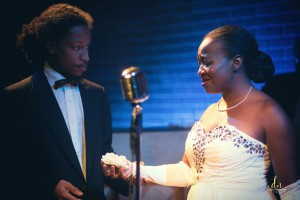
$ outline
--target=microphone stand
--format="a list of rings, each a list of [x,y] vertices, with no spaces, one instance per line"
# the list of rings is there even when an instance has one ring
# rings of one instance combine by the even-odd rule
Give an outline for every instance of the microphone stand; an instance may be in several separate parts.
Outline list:
[[[135,155],[136,165],[136,180],[135,184],[136,188],[135,194],[136,192],[135,199],[135,200],[139,200],[141,196],[140,191],[140,160],[141,156],[140,147],[140,135],[142,131],[142,108],[140,104],[132,103],[133,110],[132,113],[132,118],[130,132],[130,144],[132,156],[133,159]]]
[[[135,200],[139,200],[141,197],[140,182],[141,184],[140,175],[140,162],[141,157],[140,146],[140,135],[142,131],[142,108],[140,104],[149,98],[149,96],[146,81],[144,74],[140,71],[138,67],[132,66],[123,71],[120,80],[121,85],[122,93],[125,99],[130,102],[133,108],[132,114],[132,118],[130,130],[130,144],[132,155],[132,160],[134,160],[134,155],[136,158],[136,179],[135,183],[136,187],[136,191]],[[131,196],[131,191],[130,194]]]

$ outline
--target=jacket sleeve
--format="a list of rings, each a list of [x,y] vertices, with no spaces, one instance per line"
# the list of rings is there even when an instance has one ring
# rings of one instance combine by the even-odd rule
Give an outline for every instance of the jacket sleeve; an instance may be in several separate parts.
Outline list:
[[[104,112],[103,113],[104,125],[105,141],[104,150],[104,154],[108,152],[114,152],[113,148],[112,147],[112,121],[111,110],[109,102],[106,94],[104,90],[103,93],[103,108]],[[130,191],[131,191],[131,186],[129,186],[129,184],[121,179],[112,179],[109,177],[104,176],[104,182],[114,190],[119,193],[125,196],[128,196]]]

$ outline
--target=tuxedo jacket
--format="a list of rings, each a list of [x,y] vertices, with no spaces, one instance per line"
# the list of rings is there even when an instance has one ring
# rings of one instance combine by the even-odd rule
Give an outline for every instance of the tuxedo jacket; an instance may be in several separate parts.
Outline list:
[[[7,87],[1,94],[1,104],[2,108],[1,117],[1,136],[4,140],[3,147],[4,155],[2,156],[6,161],[4,169],[5,173],[6,193],[9,199],[25,199],[54,200],[54,189],[57,183],[61,180],[66,180],[85,193],[83,199],[92,200],[96,200],[105,199],[104,192],[104,184],[107,184],[124,195],[128,195],[128,186],[120,180],[104,177],[100,164],[102,155],[108,152],[114,152],[111,145],[112,139],[111,114],[110,107],[103,87],[86,79],[82,79],[78,85],[81,95],[84,113],[86,148],[86,181],[83,174],[66,124],[62,113],[46,77],[43,72],[38,72],[33,75],[17,83]]]

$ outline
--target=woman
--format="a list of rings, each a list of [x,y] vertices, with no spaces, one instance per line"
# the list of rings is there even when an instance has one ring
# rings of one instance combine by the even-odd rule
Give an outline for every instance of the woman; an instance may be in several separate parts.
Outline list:
[[[274,100],[253,86],[250,80],[257,82],[263,82],[274,74],[274,68],[271,58],[263,52],[259,51],[257,42],[250,32],[239,26],[228,25],[216,29],[207,34],[199,47],[198,52],[199,69],[198,73],[202,80],[202,85],[208,93],[222,93],[222,98],[208,107],[198,122],[195,123],[188,135],[182,161],[177,164],[173,164],[158,166],[141,166],[141,176],[147,182],[152,182],[163,185],[184,187],[191,186],[188,196],[189,200],[202,199],[276,199],[267,186],[266,176],[272,160],[273,167],[279,181],[284,188],[279,191],[282,199],[299,199],[300,186],[299,175],[296,169],[296,160],[295,135],[291,123],[282,109]],[[121,167],[122,175],[126,180],[134,174],[135,170],[131,168],[126,169]],[[110,176],[117,176],[113,172]],[[107,165],[102,168],[106,170]]]

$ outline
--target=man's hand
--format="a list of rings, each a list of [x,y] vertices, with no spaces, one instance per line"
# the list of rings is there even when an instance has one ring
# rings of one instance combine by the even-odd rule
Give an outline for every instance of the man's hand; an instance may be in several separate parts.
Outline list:
[[[132,162],[128,161],[128,164],[123,166],[118,167],[118,168],[112,165],[108,165],[102,162],[101,161],[102,169],[102,170],[105,176],[109,176],[112,178],[121,178],[126,181],[129,181],[129,179],[133,179],[134,181],[136,174],[136,162]],[[144,161],[143,163],[141,160],[140,165],[144,165]],[[144,181],[146,182],[145,179]]]
[[[103,163],[101,163],[103,172],[105,176],[110,176],[111,178],[115,178],[122,177],[119,169],[112,165],[107,165]],[[121,166],[120,168],[122,168]]]
[[[72,195],[73,194],[78,196],[82,196],[84,194],[81,191],[70,183],[64,180],[60,180],[58,184],[56,185],[55,190],[55,195],[57,199],[58,200],[81,200]]]

